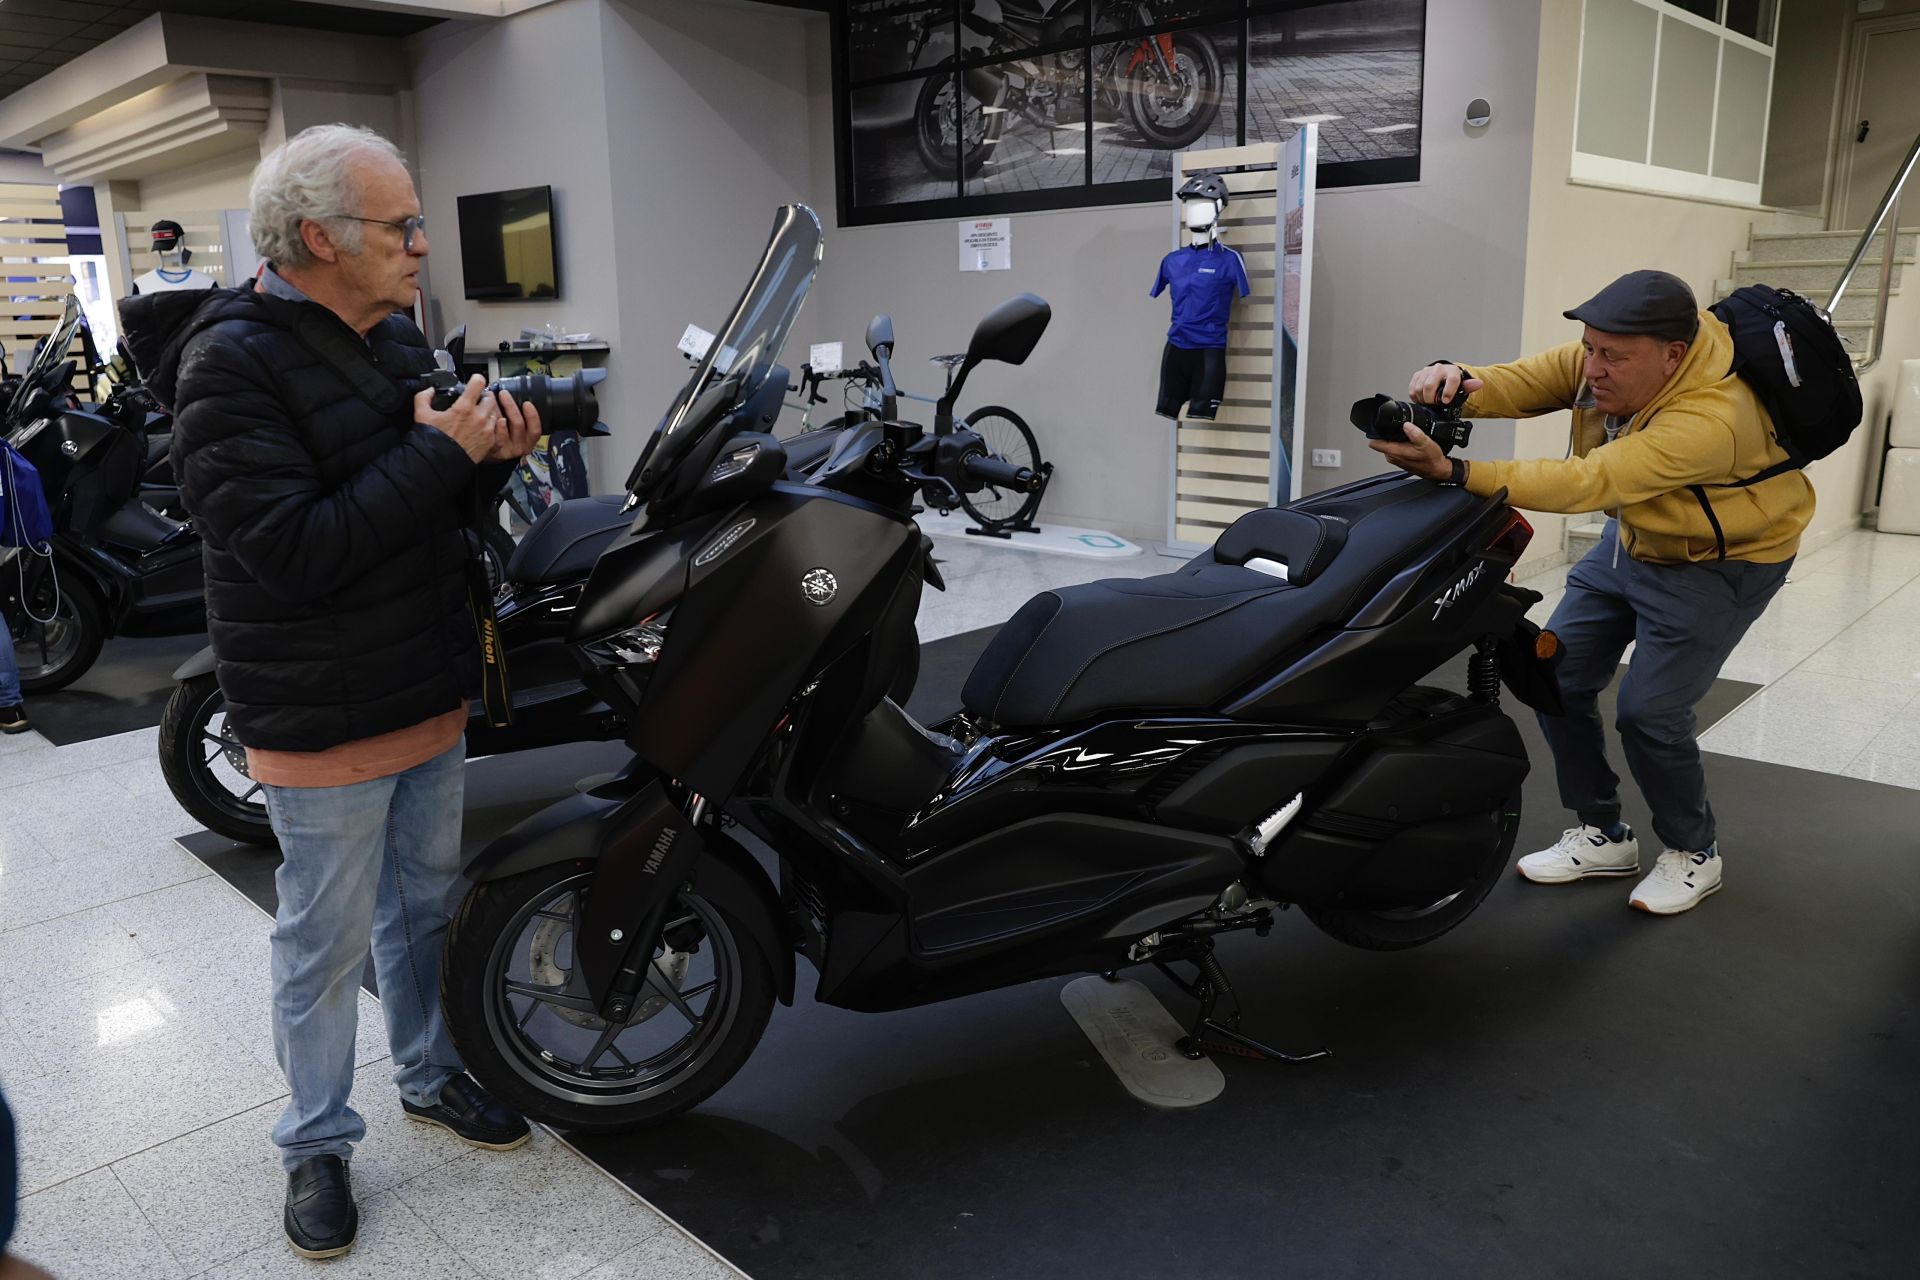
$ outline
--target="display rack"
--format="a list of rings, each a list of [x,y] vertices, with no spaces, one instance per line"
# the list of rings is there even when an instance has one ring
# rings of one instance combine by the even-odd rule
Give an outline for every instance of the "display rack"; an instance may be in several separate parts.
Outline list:
[[[1285,502],[1283,450],[1276,370],[1280,367],[1278,258],[1282,237],[1278,195],[1281,178],[1281,144],[1265,143],[1176,154],[1171,189],[1175,190],[1194,172],[1211,171],[1221,175],[1232,197],[1219,224],[1219,241],[1240,251],[1252,292],[1235,302],[1228,331],[1226,391],[1215,420],[1188,421],[1183,414],[1172,433],[1170,464],[1169,544],[1176,549],[1196,550],[1213,543],[1223,529],[1250,510]],[[1185,243],[1177,202],[1174,214],[1174,247]]]

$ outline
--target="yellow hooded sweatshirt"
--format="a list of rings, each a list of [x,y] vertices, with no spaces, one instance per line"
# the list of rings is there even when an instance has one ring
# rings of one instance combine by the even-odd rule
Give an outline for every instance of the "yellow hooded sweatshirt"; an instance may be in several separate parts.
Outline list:
[[[1583,376],[1584,350],[1579,340],[1518,361],[1466,370],[1486,384],[1466,401],[1465,416],[1526,418],[1564,409],[1573,412],[1572,455],[1563,459],[1472,461],[1466,488],[1488,497],[1504,487],[1515,507],[1557,513],[1606,511],[1618,517],[1620,544],[1634,559],[1661,564],[1707,561],[1724,558],[1775,564],[1793,557],[1815,509],[1815,491],[1803,471],[1793,470],[1746,488],[1718,487],[1758,473],[1788,457],[1775,441],[1771,419],[1744,380],[1728,373],[1733,353],[1732,336],[1721,321],[1703,309],[1698,333],[1679,367],[1649,405],[1633,416],[1613,442],[1606,442],[1606,414],[1594,407]]]

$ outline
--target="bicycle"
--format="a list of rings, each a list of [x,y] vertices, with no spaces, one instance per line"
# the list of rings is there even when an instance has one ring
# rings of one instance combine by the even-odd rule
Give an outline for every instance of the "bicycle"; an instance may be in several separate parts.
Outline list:
[[[978,524],[967,533],[1010,539],[1011,534],[1039,532],[1033,521],[1053,471],[1052,463],[1043,462],[1034,432],[1015,411],[1001,406],[984,406],[953,422],[954,429],[975,431],[994,454],[1017,467],[1026,467],[1043,477],[1040,487],[1032,493],[1005,491],[989,485],[978,493],[960,495],[961,505]],[[865,415],[882,413],[880,368],[863,360],[852,368],[829,372],[816,370],[810,365],[802,365],[800,385],[788,389],[802,396],[802,434],[845,427]],[[829,423],[814,427],[811,418],[813,406],[830,402],[819,390],[829,380],[849,383],[842,399],[847,411]],[[945,369],[945,391],[951,392],[955,372],[966,357],[961,353],[930,357],[930,362]],[[897,396],[931,405],[938,405],[942,397],[928,396],[897,388]],[[855,386],[862,387],[861,403],[856,407],[851,396]],[[937,506],[940,515],[950,514],[951,507]]]

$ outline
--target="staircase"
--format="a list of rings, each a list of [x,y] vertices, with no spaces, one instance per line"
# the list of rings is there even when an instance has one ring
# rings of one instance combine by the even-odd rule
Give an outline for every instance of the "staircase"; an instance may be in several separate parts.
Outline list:
[[[1732,278],[1715,281],[1715,299],[1723,298],[1738,287],[1757,282],[1794,291],[1823,307],[1859,238],[1859,230],[1783,233],[1750,232],[1748,249],[1734,253]],[[1879,273],[1885,234],[1885,230],[1875,236],[1833,318],[1835,330],[1858,361],[1870,352]],[[1605,515],[1596,514],[1567,526],[1567,550],[1570,563],[1586,553],[1598,540],[1604,529]],[[1904,266],[1914,264],[1920,251],[1920,229],[1905,227],[1899,231],[1890,295],[1899,296]]]

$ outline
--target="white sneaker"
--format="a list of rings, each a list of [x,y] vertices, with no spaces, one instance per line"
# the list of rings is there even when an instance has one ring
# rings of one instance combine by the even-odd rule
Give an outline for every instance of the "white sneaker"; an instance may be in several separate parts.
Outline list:
[[[1666,849],[1657,859],[1655,868],[1636,888],[1630,898],[1630,907],[1655,914],[1672,915],[1689,910],[1722,886],[1723,869],[1716,845],[1704,851],[1689,852]]]
[[[1623,876],[1637,874],[1639,869],[1638,846],[1630,828],[1622,839],[1615,841],[1609,839],[1601,829],[1587,825],[1568,829],[1554,846],[1522,857],[1517,864],[1519,874],[1536,883],[1566,883],[1592,876]]]

